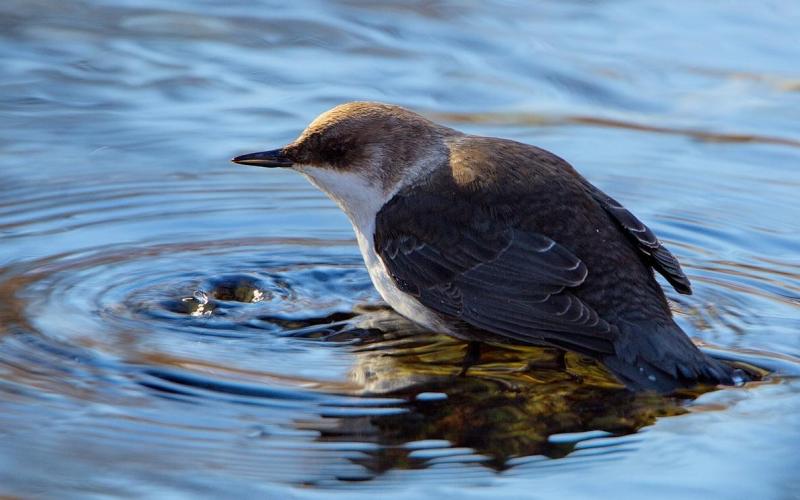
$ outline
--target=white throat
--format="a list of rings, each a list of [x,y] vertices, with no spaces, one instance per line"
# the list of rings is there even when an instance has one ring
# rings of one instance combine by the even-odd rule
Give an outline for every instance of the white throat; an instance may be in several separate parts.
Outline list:
[[[442,332],[449,331],[437,316],[412,297],[398,289],[374,247],[375,220],[378,212],[400,189],[414,182],[420,177],[427,174],[442,162],[442,157],[434,158],[429,157],[424,161],[418,162],[406,170],[406,174],[402,181],[386,190],[382,186],[355,173],[306,165],[295,165],[294,168],[305,175],[311,183],[327,194],[346,214],[352,223],[360,249],[373,284],[386,302],[402,315],[429,328]]]
[[[396,190],[386,193],[382,187],[355,173],[307,165],[294,165],[295,169],[303,174],[311,183],[329,196],[347,215],[357,230],[373,223],[375,216],[384,204],[395,194]]]
[[[403,169],[403,174],[393,186],[384,186],[380,182],[354,171],[300,164],[295,164],[293,168],[306,176],[312,184],[327,194],[349,217],[357,232],[374,226],[375,215],[398,191],[428,174],[445,163],[447,159],[447,151],[432,149],[425,154],[420,154],[418,160]],[[379,164],[373,168],[381,168]]]

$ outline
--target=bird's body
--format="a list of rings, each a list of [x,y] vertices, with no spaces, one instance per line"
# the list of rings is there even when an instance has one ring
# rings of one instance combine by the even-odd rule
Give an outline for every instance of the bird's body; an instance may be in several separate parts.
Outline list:
[[[701,353],[674,322],[665,297],[652,272],[659,271],[680,293],[691,293],[690,284],[675,258],[637,218],[578,174],[566,161],[542,149],[509,140],[468,135],[433,123],[403,108],[375,103],[348,103],[319,116],[296,141],[280,150],[237,157],[239,163],[269,166],[292,166],[328,195],[342,208],[352,222],[371,280],[383,298],[399,313],[429,328],[467,340],[549,345],[580,352],[598,359],[631,388],[667,391],[699,382],[730,383],[732,370]]]

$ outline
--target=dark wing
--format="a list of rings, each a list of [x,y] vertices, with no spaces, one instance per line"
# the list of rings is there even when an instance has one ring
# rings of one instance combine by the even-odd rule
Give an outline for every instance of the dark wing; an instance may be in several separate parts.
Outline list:
[[[613,353],[611,326],[590,307],[570,292],[569,288],[581,285],[587,277],[587,267],[568,250],[546,236],[512,227],[465,201],[447,200],[425,190],[396,195],[377,215],[375,237],[376,250],[399,288],[417,298],[421,303],[443,315],[518,342],[547,343],[592,354]]]
[[[634,241],[640,254],[644,257],[646,263],[659,272],[679,293],[688,295],[692,294],[690,281],[683,272],[677,259],[661,243],[655,235],[648,227],[617,201],[585,181],[586,186],[590,193]]]

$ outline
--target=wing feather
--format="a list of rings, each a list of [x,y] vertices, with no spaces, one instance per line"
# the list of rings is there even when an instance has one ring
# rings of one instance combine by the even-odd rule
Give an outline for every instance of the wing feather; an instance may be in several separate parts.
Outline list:
[[[692,294],[691,283],[682,270],[678,261],[670,251],[664,247],[656,236],[651,230],[620,203],[585,181],[586,186],[591,194],[611,216],[627,233],[634,241],[643,258],[671,284],[679,293],[688,295]]]
[[[569,288],[580,286],[588,276],[588,270],[581,260],[564,247],[546,236],[508,226],[499,221],[482,221],[480,213],[467,211],[468,223],[458,220],[439,220],[450,227],[457,226],[460,231],[440,231],[417,224],[405,217],[407,204],[416,201],[412,199],[387,204],[378,215],[375,237],[376,249],[398,287],[438,313],[519,342],[542,342],[588,350],[595,354],[613,352],[611,341],[611,327],[590,307],[570,292]],[[451,218],[459,211],[450,211]]]

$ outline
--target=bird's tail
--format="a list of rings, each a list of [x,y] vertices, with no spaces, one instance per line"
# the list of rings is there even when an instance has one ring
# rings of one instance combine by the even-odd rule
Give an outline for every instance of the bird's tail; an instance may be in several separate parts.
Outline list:
[[[715,385],[720,384],[730,385],[734,383],[734,369],[710,357],[698,349],[678,326],[672,321],[667,324],[652,322],[636,322],[622,321],[618,323],[619,334],[614,344],[615,354],[602,359],[606,367],[632,390],[653,390],[664,393],[702,383]]]

